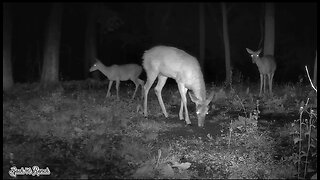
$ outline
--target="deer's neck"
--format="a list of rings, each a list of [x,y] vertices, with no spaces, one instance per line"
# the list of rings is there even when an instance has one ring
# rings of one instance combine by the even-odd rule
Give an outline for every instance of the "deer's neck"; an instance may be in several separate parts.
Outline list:
[[[254,60],[254,61],[257,66],[259,70],[259,72],[261,72],[261,68],[263,68],[263,62],[262,62],[260,57],[256,57]]]
[[[109,78],[110,69],[111,68],[102,64],[100,64],[98,69],[106,76]]]
[[[202,101],[206,100],[206,89],[203,77],[204,76],[200,75],[199,80],[193,84],[192,89],[193,92],[197,99]]]

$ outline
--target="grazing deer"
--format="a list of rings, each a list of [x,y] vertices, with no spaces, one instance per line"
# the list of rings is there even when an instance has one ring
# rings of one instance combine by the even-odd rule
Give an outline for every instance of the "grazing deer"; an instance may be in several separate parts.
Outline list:
[[[266,79],[268,76],[269,90],[270,94],[272,94],[272,85],[274,73],[277,67],[274,57],[270,55],[266,55],[262,57],[259,57],[260,51],[261,53],[261,49],[255,52],[247,48],[246,47],[247,52],[251,55],[252,59],[252,62],[256,64],[258,67],[258,68],[260,75],[260,91],[259,96],[263,95],[262,94],[262,87],[263,85],[264,93],[266,92]]]
[[[206,114],[208,113],[208,105],[211,101],[213,97],[213,91],[210,95],[208,99],[206,99],[206,90],[202,72],[198,62],[196,58],[188,54],[184,51],[173,47],[161,46],[156,46],[144,52],[143,59],[143,66],[146,72],[147,76],[147,81],[144,87],[144,114],[147,118],[147,98],[149,90],[157,77],[158,77],[158,82],[155,88],[156,94],[163,113],[167,118],[168,116],[162,98],[161,93],[162,89],[165,84],[168,77],[176,80],[181,97],[181,104],[180,108],[179,115],[180,120],[183,120],[183,109],[185,109],[185,120],[187,124],[191,124],[188,114],[186,92],[187,94],[188,89],[192,91],[189,95],[191,99],[196,105],[196,112],[198,120],[198,126],[203,128]]]
[[[116,80],[116,88],[117,98],[119,101],[119,94],[118,96],[120,80],[121,81],[125,81],[130,80],[135,84],[135,90],[132,99],[134,99],[137,90],[139,85],[141,85],[142,90],[142,97],[143,95],[143,91],[144,81],[140,79],[139,80],[139,76],[142,72],[142,67],[136,64],[130,64],[118,65],[106,66],[101,62],[97,59],[96,58],[96,63],[91,67],[89,71],[91,72],[97,70],[98,70],[104,74],[110,81],[108,87],[108,91],[106,97],[110,97],[110,90],[114,80],[115,82]]]

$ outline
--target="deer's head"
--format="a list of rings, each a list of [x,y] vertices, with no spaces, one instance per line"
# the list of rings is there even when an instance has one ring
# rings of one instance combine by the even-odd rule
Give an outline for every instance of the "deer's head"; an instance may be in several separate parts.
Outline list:
[[[96,62],[93,64],[89,70],[91,72],[99,69],[99,67],[101,64],[101,62],[97,59],[96,58]]]
[[[214,91],[212,91],[209,96],[208,99],[201,100],[197,98],[194,94],[189,92],[189,95],[191,99],[196,105],[196,112],[198,120],[198,125],[199,127],[203,127],[204,125],[205,118],[208,113],[209,109],[208,104],[212,101],[214,93]]]
[[[260,52],[261,54],[261,49],[260,49],[257,51],[253,51],[247,48],[246,47],[247,52],[251,55],[252,61],[252,63],[256,63],[256,61],[259,57]]]

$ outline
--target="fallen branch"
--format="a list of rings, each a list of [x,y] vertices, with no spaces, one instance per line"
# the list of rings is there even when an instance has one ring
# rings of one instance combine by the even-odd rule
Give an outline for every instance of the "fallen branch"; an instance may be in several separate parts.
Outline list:
[[[308,70],[307,66],[305,66],[306,72],[307,72],[308,78],[313,89],[317,92],[317,90],[311,80]]]

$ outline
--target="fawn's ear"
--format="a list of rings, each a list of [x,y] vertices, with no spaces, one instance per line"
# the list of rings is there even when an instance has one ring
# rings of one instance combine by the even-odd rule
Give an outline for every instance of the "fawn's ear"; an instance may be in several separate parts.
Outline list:
[[[253,51],[247,48],[246,49],[249,54],[253,54]]]
[[[214,92],[213,89],[209,96],[207,100],[206,101],[206,105],[208,105],[212,100],[214,96]]]
[[[96,63],[97,62],[99,62],[101,61],[97,58],[95,58]]]
[[[197,97],[196,98],[192,92],[191,94],[189,90],[188,95],[189,93],[190,98],[194,103],[199,104],[199,99]]]

